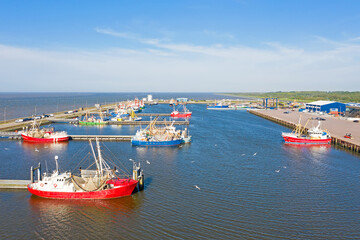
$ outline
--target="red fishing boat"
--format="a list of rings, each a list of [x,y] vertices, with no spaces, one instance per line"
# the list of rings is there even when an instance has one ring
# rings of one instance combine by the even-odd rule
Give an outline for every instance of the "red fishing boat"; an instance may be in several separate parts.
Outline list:
[[[303,127],[300,123],[301,119],[299,119],[299,122],[293,132],[289,133],[282,133],[282,136],[285,142],[285,143],[292,144],[330,144],[331,142],[331,135],[326,131],[320,129],[321,122],[319,121],[317,126],[311,128],[306,131],[306,126],[310,119],[307,122]]]
[[[139,185],[139,190],[142,190],[144,185],[144,176],[140,166],[133,162],[133,172],[132,179],[129,174],[126,178],[123,173],[120,178],[118,171],[115,165],[112,169],[102,156],[99,143],[96,139],[97,151],[97,155],[96,155],[90,140],[91,149],[94,156],[95,162],[86,169],[79,169],[79,173],[77,176],[75,173],[67,172],[60,173],[58,165],[57,156],[55,156],[56,168],[51,174],[47,173],[41,174],[41,165],[37,168],[38,172],[38,181],[34,181],[34,168],[31,168],[31,182],[28,186],[28,190],[34,195],[45,198],[68,199],[104,199],[117,198],[131,195],[137,185]],[[114,165],[114,161],[109,161]],[[91,169],[91,167],[95,168],[97,169]]]
[[[40,129],[40,123],[37,123],[35,119],[30,129],[26,128],[27,129],[23,131],[22,130],[21,135],[24,141],[33,142],[48,142],[46,143],[53,142],[57,142],[68,141],[69,139],[67,132],[63,131],[55,131],[54,128],[47,128]]]
[[[176,110],[175,111],[175,107],[174,105],[174,109],[172,113],[171,112],[171,117],[178,118],[186,118],[191,117],[192,113],[193,112],[191,112],[186,108],[185,104],[181,104],[181,106],[183,106],[182,112],[181,110],[180,112],[180,107]]]

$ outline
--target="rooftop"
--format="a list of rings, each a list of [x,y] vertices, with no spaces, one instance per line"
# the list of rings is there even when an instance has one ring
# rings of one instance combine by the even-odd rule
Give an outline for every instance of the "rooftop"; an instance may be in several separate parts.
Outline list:
[[[335,101],[326,101],[318,100],[320,101],[316,101],[309,103],[306,104],[313,105],[325,105],[333,103],[335,103]]]

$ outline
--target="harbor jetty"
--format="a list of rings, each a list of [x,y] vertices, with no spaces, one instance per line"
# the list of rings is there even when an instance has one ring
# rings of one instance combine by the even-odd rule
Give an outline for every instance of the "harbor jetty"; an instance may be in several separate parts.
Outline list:
[[[70,139],[72,140],[83,141],[94,140],[98,139],[100,141],[126,141],[130,142],[133,136],[129,135],[69,135]]]
[[[360,127],[359,123],[357,123],[329,115],[318,115],[314,113],[301,112],[295,111],[289,111],[282,109],[274,110],[256,109],[252,109],[247,112],[285,126],[294,129],[299,120],[300,115],[301,117],[301,122],[304,123],[309,119],[314,119],[319,118],[326,119],[322,121],[322,128],[327,130],[331,135],[333,145],[341,146],[341,147],[360,154]],[[350,139],[344,137],[347,133],[351,133],[353,137]]]
[[[46,125],[54,123],[62,123],[77,124],[80,118],[88,112],[93,113],[98,113],[100,108],[93,106],[95,107],[90,107],[75,109],[67,111],[57,112],[48,115],[52,116],[42,119],[41,120],[41,125]],[[15,122],[16,119],[7,119],[9,120],[0,121],[0,132],[7,132],[12,131],[21,130],[32,123],[32,121]],[[150,123],[150,121],[109,121],[108,123],[111,125],[145,125]],[[124,102],[106,104],[101,106],[101,111],[104,112],[114,109],[120,104],[125,104],[127,101],[122,101]],[[216,100],[190,100],[185,104],[205,104],[207,105],[216,103]],[[151,102],[145,100],[145,104],[151,105],[153,102],[157,102],[159,104],[171,104],[174,99],[155,99]],[[156,116],[167,117],[172,115],[169,113],[137,113],[137,116]],[[189,121],[185,120],[177,120],[172,122],[175,125],[189,125]],[[235,104],[242,103],[248,103],[248,100],[231,100],[231,102]],[[160,125],[170,123],[167,121],[157,121],[156,125]],[[30,119],[32,116],[24,116],[23,119]],[[18,136],[14,136],[15,140]]]
[[[27,185],[31,183],[31,181],[29,180],[8,180],[4,179],[6,180],[0,180],[0,189],[27,189]]]

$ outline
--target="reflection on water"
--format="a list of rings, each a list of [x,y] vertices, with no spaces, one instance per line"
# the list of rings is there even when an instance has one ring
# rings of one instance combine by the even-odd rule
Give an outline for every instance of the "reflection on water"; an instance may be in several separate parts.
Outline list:
[[[180,149],[183,148],[183,145],[179,145],[181,146],[162,147],[150,147],[138,146],[134,146],[132,147],[136,149],[137,156],[141,158],[145,158],[150,155],[155,155],[153,156],[159,155],[163,156],[161,157],[167,159],[167,161],[171,161],[176,158],[177,155]]]
[[[20,143],[25,153],[29,156],[39,157],[39,155],[41,155],[45,152],[50,153],[54,153],[54,154],[66,151],[66,148],[67,150],[69,144],[68,141],[56,143],[39,143],[25,142],[25,141]]]
[[[284,143],[284,149],[286,150],[290,150],[295,152],[300,153],[304,151],[308,151],[312,153],[318,153],[325,154],[331,149],[331,145],[329,144],[319,144],[315,145],[307,144],[292,144]]]
[[[25,141],[20,144],[22,145],[24,149],[28,150],[41,149],[46,149],[59,151],[64,151],[67,149],[69,142],[67,141],[55,143],[39,143],[27,142]]]
[[[331,145],[329,144],[309,145],[311,144],[286,144],[286,142],[283,146],[283,149],[291,155],[293,159],[296,159],[300,161],[305,159],[303,158],[311,159],[315,163],[320,163],[327,159],[328,155],[331,151]]]
[[[73,239],[79,236],[81,240],[90,236],[99,238],[103,238],[112,233],[114,229],[111,223],[116,222],[118,227],[121,227],[121,223],[126,221],[136,210],[141,207],[142,200],[142,196],[130,196],[116,199],[98,200],[70,200],[48,199],[32,196],[27,200],[34,219],[36,219],[37,223],[34,230],[39,237],[47,239]]]
[[[135,197],[131,196],[114,199],[98,200],[84,200],[78,199],[74,200],[54,199],[50,199],[42,198],[35,196],[31,196],[28,201],[32,211],[40,218],[47,221],[51,221],[51,218],[57,218],[59,214],[64,215],[68,214],[75,210],[86,209],[86,212],[93,212],[95,215],[98,214],[97,219],[107,217],[103,214],[103,210],[111,212],[113,211],[119,213],[126,215],[131,214],[135,208],[139,207],[142,201]],[[106,222],[106,218],[105,220],[100,222]]]
[[[106,124],[98,125],[87,125],[77,124],[72,125],[75,127],[73,128],[79,128],[79,129],[83,128],[84,129],[88,128],[95,129],[93,128],[97,129],[95,128],[99,129],[106,128],[107,126]]]

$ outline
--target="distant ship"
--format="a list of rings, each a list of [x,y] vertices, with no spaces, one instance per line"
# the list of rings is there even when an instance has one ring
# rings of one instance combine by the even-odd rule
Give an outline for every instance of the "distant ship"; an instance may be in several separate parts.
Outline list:
[[[80,121],[79,122],[80,125],[104,125],[108,124],[108,122],[103,120],[102,113],[100,109],[100,117],[99,119],[94,117],[94,116],[89,117],[88,114],[88,112],[86,112],[85,117]]]
[[[171,114],[171,117],[176,118],[186,118],[191,117],[192,113],[193,112],[191,112],[187,109],[185,104],[180,104],[180,106],[184,106],[181,108],[183,108],[181,112],[180,109],[180,107],[177,107],[179,108],[175,110],[175,106],[174,105],[174,110]]]
[[[210,110],[235,110],[235,106],[234,106],[230,104],[228,104],[223,101],[222,101],[218,103],[214,102],[216,103],[213,105],[207,105],[207,109]]]
[[[282,136],[285,142],[285,143],[292,144],[330,144],[331,142],[331,136],[328,132],[321,129],[320,128],[321,122],[319,121],[317,126],[310,128],[306,133],[306,128],[305,128],[310,119],[307,122],[304,127],[300,124],[301,118],[300,118],[298,123],[292,133],[282,133]]]

